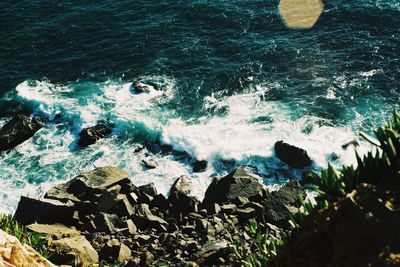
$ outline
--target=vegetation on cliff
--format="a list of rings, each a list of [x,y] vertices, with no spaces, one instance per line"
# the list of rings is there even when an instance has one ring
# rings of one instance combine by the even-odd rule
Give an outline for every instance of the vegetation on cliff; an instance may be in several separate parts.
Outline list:
[[[277,236],[271,235],[255,222],[250,222],[254,235],[252,254],[242,254],[238,246],[233,247],[235,254],[242,265],[247,266],[392,266],[398,266],[400,262],[400,231],[398,225],[400,220],[400,116],[395,110],[392,117],[385,126],[374,131],[376,139],[362,133],[363,137],[377,148],[363,157],[356,154],[358,163],[357,167],[351,166],[345,166],[338,172],[330,165],[318,175],[314,174],[308,175],[309,188],[319,193],[315,203],[306,201],[300,209],[300,213],[292,220],[293,229],[289,235]]]

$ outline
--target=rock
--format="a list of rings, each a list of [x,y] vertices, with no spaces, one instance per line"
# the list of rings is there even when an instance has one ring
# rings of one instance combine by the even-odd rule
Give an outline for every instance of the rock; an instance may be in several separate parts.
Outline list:
[[[355,148],[359,146],[360,145],[358,140],[356,139],[354,139],[342,145],[342,149],[346,150],[349,146],[353,146]]]
[[[43,199],[40,200],[22,196],[19,203],[16,211],[14,217],[17,221],[24,225],[27,225],[35,222],[42,223],[63,223],[68,225],[72,222],[72,218],[74,210],[72,203],[63,203],[57,200]]]
[[[151,266],[154,260],[154,258],[153,254],[147,251],[143,253],[142,254],[140,258],[141,260],[140,262],[141,266]]]
[[[150,86],[142,83],[139,81],[134,81],[132,85],[131,84],[131,88],[135,91],[134,92],[138,94],[143,93],[148,93],[150,90]]]
[[[24,115],[20,114],[21,115],[17,115],[7,123],[0,129],[0,151],[5,151],[11,149],[29,139],[38,131],[43,127],[42,123],[37,119],[28,117]]]
[[[137,228],[136,226],[131,219],[129,219],[127,220],[122,223],[122,227],[127,229],[127,233],[129,233],[129,235],[127,236],[132,235],[137,233]]]
[[[143,230],[151,228],[158,230],[166,231],[168,226],[168,223],[163,219],[157,216],[153,215],[147,215],[143,216],[133,215],[132,220],[137,227],[141,230]]]
[[[107,125],[103,124],[97,124],[95,126],[83,129],[79,134],[80,138],[78,142],[78,145],[82,147],[86,147],[95,143],[102,138],[103,138],[111,134],[112,131]]]
[[[143,185],[138,188],[138,200],[136,200],[140,203],[150,203],[153,199],[154,197],[158,195],[156,188],[154,183],[148,183],[150,184]]]
[[[66,183],[57,185],[48,191],[45,196],[47,198],[56,199],[62,201],[71,200],[75,202],[89,200],[93,201],[95,198],[99,199],[99,195],[103,194],[110,188],[116,185],[121,186],[119,193],[125,193],[130,190],[135,190],[134,186],[128,177],[128,173],[117,168],[109,166],[105,167],[97,168],[92,171],[87,172],[77,176]]]
[[[104,190],[96,196],[96,200],[92,201],[96,204],[97,210],[97,211],[102,212],[106,212],[110,210],[118,201],[117,196],[118,196],[120,191],[121,191],[121,187],[120,185],[116,185],[106,190]]]
[[[71,236],[80,235],[80,233],[76,230],[70,227],[60,224],[38,224],[34,223],[36,224],[31,224],[27,226],[27,230],[28,229],[33,232],[46,235],[51,236],[58,238],[60,238],[64,236]]]
[[[116,225],[118,225],[119,218],[114,214],[99,213],[93,220],[97,231],[103,232],[110,233],[114,232]]]
[[[115,214],[119,217],[131,216],[134,212],[134,210],[128,199],[126,195],[120,194],[118,198],[116,205],[115,203],[114,205],[110,211],[111,213]]]
[[[157,190],[154,183],[148,183],[150,184],[143,185],[138,188],[140,193],[143,193],[148,195],[154,197],[158,194],[157,191]]]
[[[99,259],[98,253],[96,251],[83,235],[74,235],[67,237],[63,238],[53,241],[49,242],[48,246],[50,253],[50,260],[56,264],[61,265],[84,266],[92,266],[92,264],[98,263]]]
[[[222,212],[226,214],[233,213],[237,211],[237,206],[234,204],[224,204],[226,205],[222,205],[221,208]]]
[[[146,158],[143,158],[142,161],[143,165],[147,168],[149,169],[153,169],[157,168],[157,164],[153,161],[150,160]]]
[[[209,215],[211,215],[218,214],[221,210],[220,205],[216,203],[215,203],[208,205],[208,206],[207,210]]]
[[[118,261],[116,262],[122,263],[131,259],[132,257],[132,253],[130,249],[125,244],[121,242],[116,239],[112,239],[108,241],[100,252],[101,260],[105,260],[109,262],[113,262]]]
[[[258,176],[252,173],[251,174],[252,168],[240,166],[230,174],[220,179],[214,179],[207,189],[205,195],[203,202],[203,205],[208,208],[214,203],[222,204],[221,203],[229,202],[238,197],[248,197],[254,196],[258,194],[262,191],[262,186],[259,182]]]
[[[302,174],[302,178],[300,182],[301,185],[303,186],[307,184],[312,184],[319,185],[321,180],[320,176],[316,173],[313,171],[307,171]]]
[[[197,173],[202,172],[204,172],[207,168],[207,161],[205,160],[196,160],[193,164],[193,172]]]
[[[32,248],[26,244],[22,245],[16,237],[12,236],[1,230],[0,231],[0,266],[5,266],[40,267],[56,267],[51,262],[47,260]]]
[[[295,168],[301,168],[309,166],[312,162],[310,158],[305,150],[291,145],[283,142],[284,141],[280,141],[276,142],[274,147],[276,156],[281,160],[289,165],[290,167]]]
[[[306,195],[304,190],[297,181],[290,181],[277,191],[272,192],[262,203],[264,207],[265,213],[265,219],[266,221],[284,228],[290,227],[288,221],[293,217],[297,210],[301,206],[301,202],[305,197]]]
[[[183,214],[187,214],[191,212],[197,212],[197,206],[199,202],[195,197],[188,195],[191,193],[192,187],[191,181],[188,177],[183,175],[176,180],[172,186],[168,200],[171,206],[171,211],[176,215]]]
[[[218,264],[217,260],[220,258],[224,258],[228,256],[229,252],[228,242],[224,240],[219,240],[221,241],[210,241],[203,245],[202,245],[201,249],[196,255],[199,259],[199,264],[200,262],[206,265],[218,265]]]

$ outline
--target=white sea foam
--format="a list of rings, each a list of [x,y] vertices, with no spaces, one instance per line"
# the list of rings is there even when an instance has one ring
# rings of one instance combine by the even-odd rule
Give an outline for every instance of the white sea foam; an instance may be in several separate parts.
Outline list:
[[[341,145],[357,137],[350,126],[334,127],[323,119],[306,115],[293,121],[291,116],[295,111],[290,107],[278,101],[264,101],[264,96],[272,89],[283,90],[279,84],[256,86],[243,93],[225,97],[225,92],[214,93],[204,100],[204,116],[198,119],[185,121],[181,118],[177,118],[173,110],[166,110],[163,105],[174,99],[174,80],[167,77],[143,77],[144,81],[148,80],[158,85],[147,94],[134,95],[130,89],[131,83],[109,82],[98,84],[74,84],[66,86],[57,86],[47,82],[24,82],[16,87],[17,95],[23,102],[36,108],[35,113],[55,121],[48,124],[32,138],[9,153],[2,154],[0,164],[0,181],[4,189],[0,204],[1,209],[10,212],[15,208],[20,196],[30,194],[38,197],[54,184],[71,178],[80,173],[100,166],[113,165],[128,170],[134,183],[138,185],[154,182],[161,193],[167,194],[171,185],[176,178],[184,174],[192,178],[194,185],[194,196],[202,197],[212,177],[223,175],[233,167],[241,164],[255,166],[265,178],[273,178],[271,184],[282,178],[299,177],[302,171],[292,171],[284,164],[274,157],[273,147],[275,142],[282,139],[307,150],[316,168],[324,167],[329,159],[334,159],[334,165],[355,163],[354,149],[342,150]],[[150,140],[155,140],[159,137],[163,143],[172,145],[175,150],[185,151],[194,158],[207,160],[209,163],[206,171],[202,173],[193,173],[190,165],[191,158],[177,160],[174,156],[148,155],[159,165],[156,169],[148,170],[143,167],[141,161],[144,155],[135,152],[133,141],[140,133]],[[77,150],[75,146],[78,131],[83,127],[94,125],[99,120],[109,120],[117,124],[113,137],[104,139],[85,149]],[[212,116],[206,114],[225,109],[224,115]],[[55,120],[58,114],[67,120]],[[234,163],[228,167],[224,166],[225,161]],[[361,118],[354,123],[363,123]],[[363,145],[361,151],[368,147]]]

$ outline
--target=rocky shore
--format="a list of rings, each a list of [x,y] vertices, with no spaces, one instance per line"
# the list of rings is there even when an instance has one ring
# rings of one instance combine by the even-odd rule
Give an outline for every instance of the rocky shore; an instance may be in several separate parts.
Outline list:
[[[108,165],[82,174],[63,184],[59,184],[52,188],[40,199],[23,196],[13,217],[30,231],[44,235],[48,244],[51,262],[58,265],[89,266],[98,263],[116,264],[122,266],[151,266],[165,263],[175,266],[230,266],[234,264],[231,252],[231,245],[239,242],[247,252],[252,250],[249,222],[253,219],[267,227],[269,231],[278,237],[282,231],[289,231],[289,221],[297,212],[305,196],[305,192],[299,183],[293,180],[283,185],[279,190],[271,191],[266,188],[256,170],[248,166],[239,166],[226,176],[214,179],[209,186],[202,201],[192,195],[193,187],[190,178],[185,176],[177,177],[167,196],[160,194],[152,183],[138,187],[132,183],[127,172]],[[43,126],[39,120],[19,114],[0,130],[0,141],[4,146],[4,150],[8,150],[33,136]],[[276,156],[293,168],[300,168],[308,166],[313,163],[305,150],[280,141],[275,144]],[[77,143],[82,147],[88,146],[113,133],[111,128],[103,123],[82,130]],[[193,172],[203,172],[207,166],[207,161],[194,161]],[[150,169],[156,167],[152,162],[144,160],[143,165]],[[146,146],[152,148],[151,144]]]
[[[215,179],[209,186],[202,202],[191,195],[192,186],[190,180],[185,176],[177,177],[168,197],[158,193],[153,184],[136,187],[129,178],[127,173],[114,167],[104,167],[79,175],[66,183],[55,186],[41,199],[22,197],[15,214],[15,219],[32,231],[46,235],[51,255],[50,260],[57,265],[87,266],[97,262],[117,263],[123,266],[151,266],[164,261],[177,266],[228,266],[232,264],[229,245],[238,241],[247,245],[246,249],[251,249],[248,226],[250,219],[254,219],[268,226],[270,230],[279,234],[280,229],[289,229],[288,221],[297,211],[305,194],[301,186],[295,181],[288,182],[277,191],[270,192],[260,182],[260,178],[254,173],[252,168],[241,166],[228,175],[219,179]]]

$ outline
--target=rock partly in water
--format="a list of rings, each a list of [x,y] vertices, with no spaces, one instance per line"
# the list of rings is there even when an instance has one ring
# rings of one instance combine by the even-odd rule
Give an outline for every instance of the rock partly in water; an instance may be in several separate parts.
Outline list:
[[[238,197],[245,197],[247,198],[255,196],[262,193],[263,187],[259,182],[259,178],[256,174],[252,173],[253,168],[242,166],[240,166],[230,174],[220,179],[214,179],[206,191],[203,203],[204,207],[210,207],[214,203],[218,203],[218,204],[231,201]]]
[[[86,147],[95,143],[99,140],[111,134],[113,129],[109,128],[106,124],[97,124],[95,126],[83,129],[79,134],[80,138],[78,142],[78,145],[82,147]]]
[[[290,167],[295,168],[301,168],[309,166],[312,162],[310,158],[305,150],[289,144],[283,142],[283,141],[280,141],[276,142],[274,147],[276,156],[281,160],[289,165]]]
[[[131,87],[134,91],[134,92],[138,94],[143,93],[148,93],[150,90],[150,86],[142,83],[139,81],[134,81]]]
[[[208,163],[207,162],[206,160],[196,160],[193,164],[193,172],[197,173],[202,172],[204,172],[207,168]]]
[[[38,131],[43,127],[42,123],[37,119],[28,117],[21,114],[16,116],[3,126],[0,130],[0,151],[5,151],[11,149],[29,139]]]

